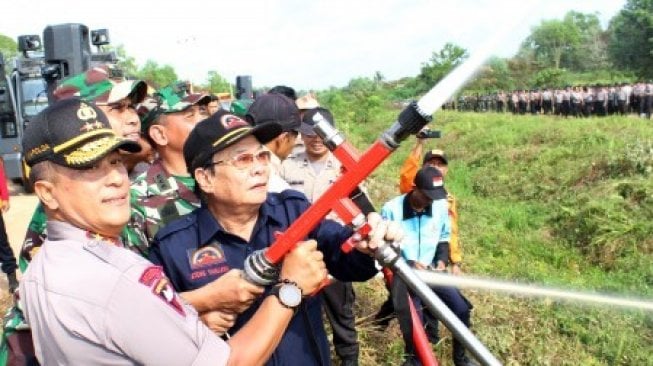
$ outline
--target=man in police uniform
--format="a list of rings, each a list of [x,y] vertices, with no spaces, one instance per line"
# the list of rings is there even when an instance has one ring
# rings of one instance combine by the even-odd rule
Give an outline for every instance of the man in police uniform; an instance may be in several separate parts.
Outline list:
[[[54,97],[59,100],[77,97],[95,104],[106,115],[111,127],[118,136],[138,142],[142,147],[148,145],[140,137],[140,121],[134,107],[143,100],[147,91],[147,86],[143,81],[135,80],[124,80],[114,78],[114,69],[107,65],[92,68],[83,73],[72,76],[64,81],[54,92]],[[26,269],[29,263],[40,248],[47,235],[47,218],[43,207],[40,203],[36,208],[28,227],[19,255],[19,267],[23,273]],[[12,343],[12,357],[19,357],[16,345],[21,343],[10,339],[16,337],[29,336],[20,310],[14,307],[11,311],[11,316],[7,317],[5,321],[0,348],[0,365],[4,360],[8,349],[7,342]],[[122,157],[129,172],[143,157],[138,157],[134,154],[127,154]]]
[[[42,111],[31,123],[24,136],[23,145],[26,162],[32,168],[31,177],[37,195],[45,207],[48,218],[48,238],[26,272],[20,286],[20,303],[34,332],[34,345],[39,362],[44,365],[93,365],[100,364],[193,365],[259,364],[268,359],[293,315],[286,296],[268,296],[246,326],[226,343],[204,326],[193,309],[184,303],[171,287],[162,270],[134,253],[123,248],[119,235],[129,217],[129,180],[118,149],[133,152],[140,150],[139,144],[117,136],[102,111],[88,103],[77,99],[69,99],[56,103]],[[314,243],[304,241],[286,258],[281,269],[281,278],[287,279],[284,289],[293,292],[295,301],[301,301],[301,293],[309,293],[317,288],[326,274],[321,254]]]
[[[144,81],[134,80],[127,80],[117,81],[112,78],[112,68],[108,66],[98,66],[66,79],[54,92],[54,97],[59,100],[77,97],[93,103],[105,113],[111,126],[118,135],[126,139],[137,141],[143,146],[140,140],[140,119],[134,107],[146,97],[147,87]],[[46,216],[42,205],[38,205],[28,226],[19,257],[19,264],[23,272],[42,244],[46,236]],[[131,167],[136,166],[136,161],[132,159]]]
[[[184,291],[202,287],[218,279],[231,268],[242,269],[246,258],[253,251],[266,249],[274,240],[276,232],[286,230],[310,205],[303,194],[291,189],[278,193],[268,193],[268,181],[271,152],[264,146],[282,132],[279,124],[274,122],[263,123],[254,127],[236,116],[223,111],[219,112],[199,123],[191,133],[184,147],[186,163],[197,182],[204,202],[202,207],[159,230],[150,250],[150,257],[154,263],[160,263],[177,290]],[[328,271],[337,279],[348,281],[365,281],[377,272],[373,259],[363,252],[375,247],[384,236],[389,240],[398,238],[397,226],[388,227],[376,213],[368,217],[372,229],[372,242],[362,241],[357,243],[358,250],[345,255],[340,249],[341,244],[352,235],[352,230],[329,220],[322,221],[307,237],[317,241],[319,250],[323,252]],[[321,297],[316,296],[309,299],[301,306],[271,359],[270,364],[285,365],[329,365],[329,350],[321,315]],[[250,308],[240,314],[233,329],[238,331],[260,306],[259,299]]]
[[[301,138],[304,142],[305,150],[285,160],[281,166],[280,175],[292,188],[304,193],[309,201],[313,203],[335,182],[341,171],[341,163],[328,149],[313,129],[313,125],[322,118],[333,126],[335,122],[330,111],[319,106],[304,112],[300,128]],[[355,325],[355,316],[354,311],[355,293],[351,282],[333,281],[322,293],[325,303],[325,310],[333,331],[333,342],[336,353],[342,361],[340,365],[347,366],[357,365],[359,347]]]

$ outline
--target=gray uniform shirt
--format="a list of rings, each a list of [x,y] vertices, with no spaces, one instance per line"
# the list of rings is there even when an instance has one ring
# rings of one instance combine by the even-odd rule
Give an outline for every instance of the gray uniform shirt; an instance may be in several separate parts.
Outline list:
[[[291,188],[304,193],[310,202],[314,202],[333,184],[340,174],[341,163],[329,151],[328,155],[320,172],[316,174],[305,152],[303,152],[285,160],[281,165],[280,174],[283,179],[289,184]]]
[[[154,265],[132,252],[64,222],[48,221],[48,237],[26,272],[20,285],[20,304],[33,331],[33,339],[37,357],[42,365],[226,365],[230,352],[229,346],[202,324],[192,306],[184,304],[172,288],[160,267]]]

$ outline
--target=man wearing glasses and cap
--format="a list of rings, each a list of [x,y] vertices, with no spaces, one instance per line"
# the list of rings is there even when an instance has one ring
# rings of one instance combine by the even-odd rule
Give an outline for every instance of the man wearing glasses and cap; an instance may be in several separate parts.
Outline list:
[[[249,365],[264,363],[275,349],[294,312],[273,296],[264,299],[258,311],[245,326],[226,343],[208,329],[199,319],[194,309],[184,303],[171,287],[161,268],[124,248],[119,236],[129,217],[129,182],[120,151],[135,152],[141,149],[138,143],[116,136],[103,112],[92,104],[76,99],[68,99],[54,104],[41,112],[26,131],[23,142],[25,161],[32,168],[30,178],[47,214],[48,237],[26,272],[20,285],[20,304],[34,333],[34,344],[38,361],[43,365],[90,365],[101,364],[124,365],[140,364],[149,365]],[[281,268],[281,276],[293,279],[306,293],[315,290],[326,275],[321,253],[315,250],[315,245],[300,245],[286,257]]]
[[[238,117],[223,111],[219,112],[198,124],[189,137],[184,147],[186,163],[197,184],[204,203],[202,207],[172,223],[159,231],[150,250],[150,260],[161,265],[177,290],[186,291],[208,285],[231,269],[242,269],[247,256],[254,251],[266,249],[274,240],[276,232],[285,230],[311,205],[303,194],[291,189],[276,193],[268,193],[271,153],[265,145],[282,133],[283,129],[279,123],[270,121],[253,127]],[[354,233],[350,229],[330,220],[323,221],[306,238],[307,242],[317,243],[317,248],[323,253],[328,272],[338,279],[348,281],[365,281],[377,273],[372,256],[367,255],[384,239],[392,240],[401,237],[396,227],[380,220],[380,215],[372,214],[368,218],[373,228],[370,239],[358,242],[356,251],[346,254],[340,250],[340,245]],[[302,302],[279,299],[287,306],[295,310],[296,314],[268,364],[287,365],[330,365],[329,349],[321,315],[321,296],[305,297]],[[280,296],[280,290],[299,294],[298,299],[310,294],[297,288],[292,279],[281,277],[279,283],[266,289],[266,294]],[[239,314],[233,329],[238,330],[248,321],[267,296],[255,300],[251,306]]]

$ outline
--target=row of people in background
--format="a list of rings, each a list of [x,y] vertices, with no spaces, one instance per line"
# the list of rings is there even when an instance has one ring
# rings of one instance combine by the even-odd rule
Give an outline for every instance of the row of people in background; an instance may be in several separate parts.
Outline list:
[[[528,90],[515,90],[511,92],[500,91],[489,94],[462,95],[455,101],[451,100],[443,108],[464,111],[487,112],[510,112],[516,114],[538,114],[580,117],[635,114],[645,118],[650,119],[653,106],[653,82],[629,84],[625,83],[612,85],[568,86],[562,89],[553,89],[549,88]]]

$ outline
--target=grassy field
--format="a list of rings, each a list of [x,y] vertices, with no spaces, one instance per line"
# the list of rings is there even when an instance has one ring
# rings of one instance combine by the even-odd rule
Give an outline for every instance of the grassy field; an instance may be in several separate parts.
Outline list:
[[[433,127],[442,129],[444,138],[430,142],[430,146],[446,149],[451,161],[446,187],[458,197],[461,234],[465,256],[465,272],[473,275],[589,291],[596,291],[652,299],[653,295],[653,180],[653,122],[632,117],[595,119],[564,119],[544,117],[438,112]],[[464,294],[476,305],[472,317],[474,331],[491,352],[507,365],[653,365],[653,315],[642,311],[600,307],[542,299],[533,299],[465,289]],[[396,321],[384,332],[377,331],[369,321],[387,295],[381,279],[356,285],[362,365],[401,365],[403,345]],[[366,149],[396,117],[399,110],[389,108],[378,111],[366,124],[354,123],[355,114],[336,114],[338,125],[357,148]],[[397,194],[398,170],[414,141],[410,139],[369,178],[368,187],[377,207]],[[443,329],[441,340],[434,348],[442,365],[450,365],[451,335]],[[7,296],[0,296],[0,307],[4,309],[9,302]]]
[[[461,234],[465,255],[465,271],[474,275],[574,289],[653,299],[653,179],[653,122],[631,117],[568,119],[540,116],[515,116],[508,114],[482,114],[438,112],[433,126],[443,130],[443,139],[431,141],[431,146],[445,149],[451,159],[447,187],[459,200]],[[653,315],[642,311],[600,307],[577,303],[563,303],[549,299],[535,299],[466,290],[466,294],[474,304],[473,330],[494,354],[507,365],[653,365]],[[385,290],[380,280],[357,285],[363,365],[395,365],[401,363],[402,341],[395,321],[387,332],[377,332],[367,320],[385,298]],[[398,169],[413,143],[410,139],[369,179],[370,192],[377,206],[397,194]],[[357,147],[366,148],[396,117],[399,111],[387,109],[363,126],[343,117],[337,124]],[[442,341],[434,347],[442,364],[450,364],[450,335],[442,330]]]

